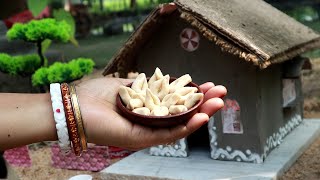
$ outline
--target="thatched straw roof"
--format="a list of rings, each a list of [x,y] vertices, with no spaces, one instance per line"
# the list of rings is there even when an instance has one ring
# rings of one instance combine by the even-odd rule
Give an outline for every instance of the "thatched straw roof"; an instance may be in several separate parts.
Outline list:
[[[307,51],[320,47],[320,36],[311,29],[303,25],[265,2],[261,0],[176,0],[180,17],[185,20],[198,29],[200,33],[214,43],[221,47],[222,50],[238,56],[243,59],[251,62],[261,68],[265,68],[274,63],[280,63]],[[114,57],[106,68],[104,74],[120,71],[131,65],[135,55],[151,35],[153,31],[159,26],[164,18],[170,18],[170,15],[166,16],[159,15],[159,8],[150,14],[150,15],[131,37],[118,54]]]

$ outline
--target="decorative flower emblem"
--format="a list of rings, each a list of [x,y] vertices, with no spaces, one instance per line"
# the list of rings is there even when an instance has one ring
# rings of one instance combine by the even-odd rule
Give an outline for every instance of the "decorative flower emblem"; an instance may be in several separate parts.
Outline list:
[[[185,28],[180,35],[180,39],[182,48],[189,52],[193,52],[193,51],[197,50],[200,44],[200,38],[199,34],[196,30],[189,28]]]

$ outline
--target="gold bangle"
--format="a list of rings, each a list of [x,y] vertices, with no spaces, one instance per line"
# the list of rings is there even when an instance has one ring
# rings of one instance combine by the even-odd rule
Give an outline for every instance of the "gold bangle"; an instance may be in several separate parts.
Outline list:
[[[85,151],[87,151],[87,139],[85,134],[85,130],[84,127],[81,113],[78,98],[76,93],[76,89],[74,85],[70,85],[70,89],[71,101],[73,106],[74,114],[77,123],[78,129],[78,133],[80,138],[82,150]]]

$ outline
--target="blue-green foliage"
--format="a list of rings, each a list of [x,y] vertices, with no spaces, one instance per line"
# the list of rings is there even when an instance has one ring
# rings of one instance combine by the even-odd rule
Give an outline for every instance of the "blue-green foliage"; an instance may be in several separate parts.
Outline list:
[[[13,75],[20,75],[25,76],[30,75],[36,71],[41,65],[40,64],[40,60],[39,56],[35,54],[18,56],[11,56],[7,54],[3,53],[0,53],[0,71]]]
[[[84,75],[89,74],[92,72],[94,66],[94,62],[90,59],[84,58],[78,58],[66,63],[57,62],[55,63],[49,67],[43,67],[37,70],[32,77],[32,82],[33,86],[41,86],[48,85],[51,83],[55,83],[70,82],[79,79],[84,76]]]
[[[44,19],[38,20],[33,20],[28,23],[25,24],[17,23],[7,32],[7,37],[11,40],[15,40],[19,39],[30,42],[35,42],[42,41],[46,39],[62,41],[62,42],[66,42],[70,40],[71,36],[71,28],[69,24],[64,21],[58,21],[54,19],[48,18]]]

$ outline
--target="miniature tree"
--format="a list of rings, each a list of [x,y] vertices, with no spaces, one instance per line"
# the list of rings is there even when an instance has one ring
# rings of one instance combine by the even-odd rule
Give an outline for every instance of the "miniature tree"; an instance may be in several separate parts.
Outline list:
[[[29,76],[35,72],[41,65],[39,56],[35,54],[26,55],[16,56],[11,56],[7,54],[3,53],[0,53],[0,71],[12,75],[14,75]]]
[[[7,32],[7,36],[9,40],[23,40],[27,42],[35,43],[37,47],[37,52],[41,61],[41,66],[46,66],[46,63],[45,58],[43,54],[42,44],[46,39],[62,41],[62,42],[66,42],[70,40],[71,38],[71,27],[64,21],[58,21],[54,19],[48,18],[47,19],[37,20],[33,20],[28,23],[25,24],[17,23]]]
[[[23,40],[27,42],[35,43],[38,49],[37,48],[38,55],[13,56],[13,57],[7,54],[0,54],[0,71],[14,75],[31,76],[33,86],[40,86],[41,91],[44,91],[50,83],[61,82],[70,82],[74,80],[79,79],[85,75],[91,73],[95,63],[90,59],[84,58],[80,58],[73,60],[68,63],[63,63],[57,62],[47,68],[47,60],[43,54],[50,43],[45,46],[47,40],[55,40],[65,42],[74,40],[74,32],[72,27],[64,20],[60,21],[48,18],[49,19],[33,20],[25,24],[16,23],[7,33],[8,40]],[[66,16],[63,13],[56,12],[60,19]]]
[[[77,79],[80,79],[83,75],[91,73],[94,65],[94,63],[91,59],[83,58],[78,58],[66,63],[57,62],[52,65],[49,67],[43,67],[39,69],[33,74],[32,78],[32,82],[33,86],[45,86],[55,82],[55,83],[70,82]]]

